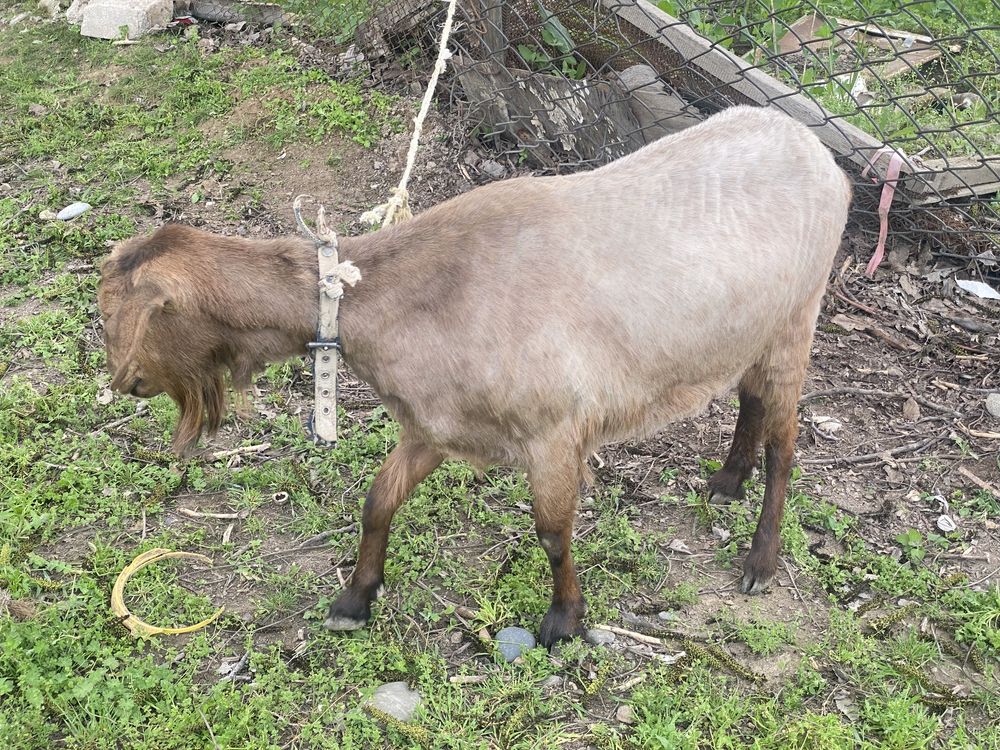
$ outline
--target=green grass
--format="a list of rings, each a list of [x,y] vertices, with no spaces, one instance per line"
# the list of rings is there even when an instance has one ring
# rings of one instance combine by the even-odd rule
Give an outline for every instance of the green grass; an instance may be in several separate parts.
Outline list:
[[[584,503],[574,550],[590,609],[589,621],[623,624],[625,611],[645,612],[666,645],[654,653],[687,656],[668,664],[640,651],[565,644],[552,656],[537,648],[510,666],[479,635],[513,624],[536,630],[549,602],[549,565],[534,539],[526,481],[515,471],[494,471],[481,478],[463,463],[446,463],[419,487],[393,524],[387,573],[390,595],[376,603],[372,627],[354,634],[328,634],[319,625],[338,586],[336,569],[350,570],[356,551],[357,531],[338,534],[307,554],[294,549],[319,532],[359,524],[364,493],[399,432],[380,407],[342,417],[342,439],[332,451],[314,448],[287,403],[304,395],[302,362],[271,366],[258,380],[259,402],[272,411],[226,420],[232,444],[272,443],[267,453],[229,460],[177,460],[166,451],[177,409],[161,396],[141,410],[134,400],[104,397],[108,381],[97,326],[95,265],[113,242],[150,223],[150,204],[191,205],[184,183],[215,176],[243,180],[227,211],[261,190],[224,155],[240,143],[277,152],[289,142],[317,142],[337,156],[351,140],[371,145],[399,126],[393,100],[301,68],[279,40],[265,49],[224,47],[207,55],[187,40],[159,53],[151,42],[123,48],[84,39],[56,24],[0,31],[0,179],[9,183],[0,206],[0,590],[38,610],[23,622],[0,614],[0,745],[18,750],[70,748],[473,748],[942,748],[998,746],[996,682],[1000,591],[941,576],[926,536],[909,538],[908,548],[928,551],[894,558],[859,537],[857,519],[816,498],[797,472],[782,533],[784,552],[803,590],[819,592],[820,604],[777,619],[764,598],[728,615],[711,589],[732,577],[748,546],[762,494],[758,481],[748,484],[748,502],[718,509],[695,494],[640,502],[615,481],[598,483]],[[114,618],[108,603],[115,576],[140,552],[157,546],[200,552],[215,560],[207,570],[186,562],[155,564],[133,577],[125,597],[135,614],[158,626],[190,624],[226,604],[220,620],[196,635],[134,639]],[[419,689],[425,701],[414,724],[400,725],[365,710],[363,701],[380,683],[400,679]],[[714,524],[732,533],[690,568],[668,549],[672,540],[710,531]],[[39,221],[38,211],[81,197],[96,209],[70,224]],[[968,525],[997,513],[988,495],[952,496],[953,505]],[[933,668],[954,668],[968,658],[961,699],[939,695]],[[699,472],[692,459],[685,468],[655,467],[665,493]],[[220,682],[219,665],[249,652],[246,680]],[[177,508],[246,513],[234,521],[189,520]],[[255,96],[273,102],[248,121],[237,114]],[[784,664],[781,678],[759,684],[755,672]],[[613,720],[619,706],[634,711],[633,725]],[[878,606],[853,613],[859,591]],[[813,547],[817,537],[841,550],[830,556]],[[926,618],[940,638],[934,643],[919,626]],[[455,613],[455,603],[476,609],[470,618]],[[449,681],[456,674],[481,680],[466,685]],[[961,540],[942,537],[945,550],[957,550]],[[702,459],[703,474],[718,466],[714,459]]]

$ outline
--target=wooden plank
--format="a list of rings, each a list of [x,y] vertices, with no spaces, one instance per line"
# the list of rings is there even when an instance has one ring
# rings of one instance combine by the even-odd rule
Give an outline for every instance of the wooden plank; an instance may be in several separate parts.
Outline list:
[[[602,5],[624,20],[678,54],[717,86],[732,90],[749,102],[762,106],[773,106],[814,129],[826,145],[834,152],[862,168],[866,167],[884,144],[857,127],[833,115],[819,104],[754,67],[738,56],[700,36],[685,24],[645,0],[601,0]],[[882,175],[889,156],[883,153],[877,160],[876,168]],[[912,171],[904,164],[903,173]]]
[[[828,24],[816,13],[811,13],[802,17],[789,26],[789,30],[779,40],[779,53],[788,54],[805,47],[814,52],[829,48],[837,40],[832,35],[822,36],[817,35],[819,30],[829,28]]]
[[[928,205],[952,199],[1000,192],[1000,155],[990,155],[982,157],[961,157],[921,161],[919,170],[904,179],[901,186],[910,202],[915,205]]]
[[[485,26],[485,32],[481,38],[487,52],[487,59],[500,65],[504,64],[509,43],[503,29],[503,0],[480,0],[483,6],[483,19]]]

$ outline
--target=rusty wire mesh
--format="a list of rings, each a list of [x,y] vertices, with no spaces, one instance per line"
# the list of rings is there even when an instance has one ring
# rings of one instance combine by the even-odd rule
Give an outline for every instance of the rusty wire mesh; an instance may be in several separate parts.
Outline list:
[[[893,151],[901,156],[901,175],[890,212],[892,243],[930,242],[936,252],[972,259],[995,272],[1000,229],[1000,0],[659,0],[460,0],[459,19],[449,47],[455,53],[442,89],[442,103],[461,119],[469,136],[488,146],[511,169],[527,166],[544,173],[595,167],[738,102],[777,107],[816,129],[857,183],[855,215],[860,225],[872,229]],[[443,0],[284,0],[275,4],[193,0],[226,9],[217,20],[248,21],[275,13],[302,38],[353,46],[369,66],[413,61],[432,50],[446,9]]]

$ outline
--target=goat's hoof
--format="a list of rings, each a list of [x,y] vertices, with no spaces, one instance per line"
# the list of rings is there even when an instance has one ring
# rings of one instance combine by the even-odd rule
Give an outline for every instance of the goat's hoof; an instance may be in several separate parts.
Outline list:
[[[756,558],[752,551],[744,566],[744,573],[741,584],[741,593],[748,595],[764,594],[769,588],[777,567],[777,560],[763,562]]]
[[[367,620],[361,619],[357,619],[344,616],[330,616],[324,621],[323,626],[327,631],[350,631],[362,629],[367,626]]]
[[[559,641],[572,639],[577,636],[583,637],[586,631],[581,620],[585,608],[582,604],[577,606],[550,607],[541,624],[539,643],[547,649],[551,649]]]
[[[371,601],[377,594],[376,586],[364,589],[349,587],[330,605],[327,618],[324,623],[324,628],[331,631],[350,631],[365,628],[371,616]],[[379,584],[378,589],[383,588]]]
[[[708,499],[710,504],[725,505],[740,501],[745,497],[745,491],[742,480],[738,477],[720,470],[708,479]]]
[[[733,495],[718,490],[712,491],[710,490],[708,497],[708,502],[713,505],[726,506],[738,501],[742,500],[742,494],[740,493]]]

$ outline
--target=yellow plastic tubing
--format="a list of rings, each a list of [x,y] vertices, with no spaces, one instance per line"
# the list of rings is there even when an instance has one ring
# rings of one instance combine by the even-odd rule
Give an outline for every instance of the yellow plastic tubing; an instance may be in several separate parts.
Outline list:
[[[205,627],[217,619],[225,609],[221,606],[215,613],[198,623],[184,627],[162,627],[150,625],[131,614],[124,602],[124,589],[127,582],[137,571],[150,564],[161,560],[175,558],[193,559],[211,565],[211,559],[198,553],[172,551],[161,548],[153,548],[139,555],[118,575],[112,591],[111,600],[112,611],[129,630],[133,636],[165,634],[183,634],[197,631]]]

